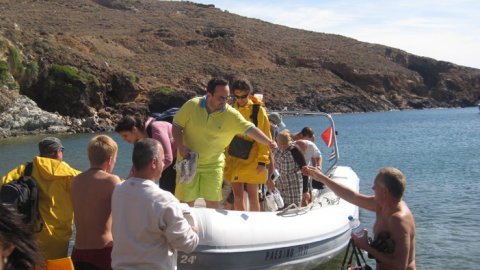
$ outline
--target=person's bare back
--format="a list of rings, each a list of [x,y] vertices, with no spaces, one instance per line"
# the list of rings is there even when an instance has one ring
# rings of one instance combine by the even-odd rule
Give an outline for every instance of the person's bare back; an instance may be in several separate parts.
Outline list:
[[[121,182],[120,178],[101,169],[97,168],[92,168],[77,176],[73,181],[71,189],[74,214],[74,218],[76,229],[76,233],[75,248],[80,249],[99,249],[113,245],[113,240],[111,230],[112,221],[111,216],[111,198],[115,185]]]

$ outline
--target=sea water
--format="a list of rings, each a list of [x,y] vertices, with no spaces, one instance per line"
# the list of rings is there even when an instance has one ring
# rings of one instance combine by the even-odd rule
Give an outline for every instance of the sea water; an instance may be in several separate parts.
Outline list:
[[[338,135],[338,142],[340,157],[339,164],[352,167],[361,179],[360,192],[373,195],[371,187],[379,168],[386,166],[394,166],[403,171],[407,178],[407,187],[404,198],[414,214],[417,228],[417,249],[416,253],[417,269],[476,269],[480,263],[480,240],[478,232],[480,221],[480,132],[480,114],[477,107],[457,109],[439,109],[347,114],[333,115]],[[31,136],[0,140],[0,175],[3,175],[20,163],[28,161],[38,153],[37,143],[43,136]],[[75,135],[59,135],[65,147],[64,160],[82,171],[88,168],[86,149],[87,142],[96,134],[79,134]],[[313,127],[317,138],[316,142],[326,159],[329,153],[320,137],[325,127],[318,116],[284,116],[284,121],[290,131],[296,132],[305,126]],[[125,178],[130,170],[132,146],[122,141],[116,133],[109,133],[119,143],[119,151],[115,173]],[[371,232],[375,217],[373,213],[361,209],[360,218],[363,225]],[[342,257],[338,256],[334,261],[317,269],[339,269]]]

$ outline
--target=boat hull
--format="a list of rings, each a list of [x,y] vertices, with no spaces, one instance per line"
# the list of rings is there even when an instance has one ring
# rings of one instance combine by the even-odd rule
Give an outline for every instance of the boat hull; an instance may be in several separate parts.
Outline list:
[[[214,252],[202,251],[202,247],[192,254],[179,253],[178,264],[180,269],[209,269],[213,270],[236,269],[240,270],[255,269],[311,269],[330,260],[344,250],[350,238],[350,231],[348,230],[340,234],[328,239],[298,245],[246,252]]]
[[[331,190],[323,190],[314,203],[307,207],[282,212],[255,212],[229,211],[218,209],[195,208],[191,209],[192,221],[199,229],[200,242],[196,250],[192,254],[178,253],[178,269],[184,270],[195,269],[226,269],[230,270],[239,269],[310,269],[328,261],[344,250],[350,238],[350,233],[347,216],[352,215],[358,218],[358,207],[338,198]],[[358,191],[359,179],[351,168],[339,166],[330,178]]]

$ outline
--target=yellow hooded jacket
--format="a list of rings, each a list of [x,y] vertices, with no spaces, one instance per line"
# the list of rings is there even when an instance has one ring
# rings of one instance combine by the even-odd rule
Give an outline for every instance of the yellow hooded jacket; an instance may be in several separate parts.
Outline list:
[[[254,184],[264,184],[266,181],[266,176],[267,170],[260,174],[257,174],[258,163],[270,164],[270,151],[268,146],[255,142],[247,160],[242,159],[231,156],[228,153],[228,146],[225,152],[226,160],[224,171],[224,179],[230,182],[234,182]],[[257,118],[257,126],[267,137],[271,138],[270,125],[266,111],[264,106],[260,106]],[[242,107],[240,107],[235,103],[233,107],[239,111],[247,121],[253,122],[251,118],[253,109],[253,104],[263,104],[253,96],[251,96],[246,105]],[[236,134],[246,140],[253,141],[249,137]]]
[[[32,177],[36,180],[39,191],[39,211],[43,224],[43,228],[37,235],[39,242],[40,249],[43,253],[45,259],[49,260],[67,257],[69,240],[72,234],[73,212],[70,189],[72,180],[74,176],[78,175],[81,172],[72,168],[65,162],[54,159],[37,156],[33,158],[33,164]],[[0,186],[20,177],[24,173],[25,165],[20,165],[3,177]]]

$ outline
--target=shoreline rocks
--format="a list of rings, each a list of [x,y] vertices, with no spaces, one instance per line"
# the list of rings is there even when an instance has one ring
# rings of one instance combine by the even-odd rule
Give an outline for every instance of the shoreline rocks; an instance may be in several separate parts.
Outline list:
[[[48,112],[40,109],[34,101],[27,97],[19,94],[15,90],[10,90],[3,88],[0,93],[3,97],[0,107],[1,111],[0,120],[0,138],[12,137],[26,135],[31,135],[47,133],[51,134],[70,133],[89,133],[113,130],[113,122],[109,119],[103,119],[95,115],[91,117],[81,118],[77,118],[66,116],[62,116],[57,113]]]

